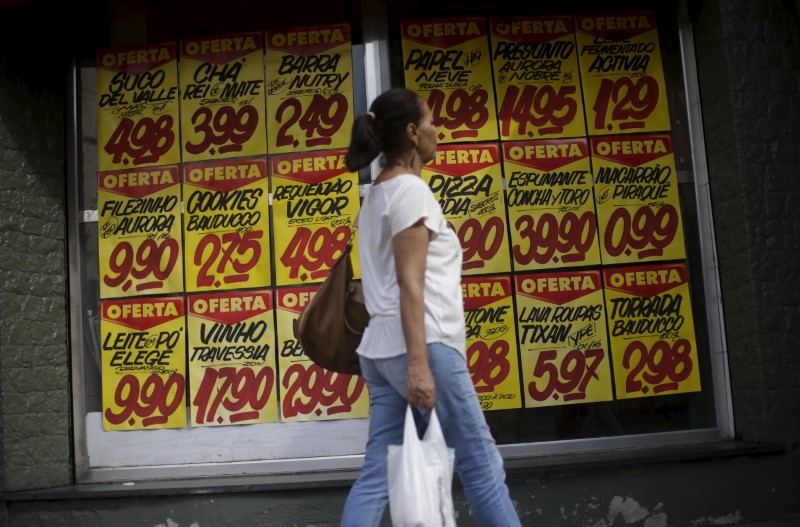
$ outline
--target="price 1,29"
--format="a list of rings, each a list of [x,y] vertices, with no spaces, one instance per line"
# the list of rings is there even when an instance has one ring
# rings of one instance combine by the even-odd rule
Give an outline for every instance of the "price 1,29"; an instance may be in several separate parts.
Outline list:
[[[163,281],[169,277],[173,270],[180,254],[178,242],[173,238],[166,238],[160,241],[152,239],[146,239],[135,249],[129,242],[123,241],[115,245],[109,258],[108,267],[112,274],[105,274],[102,279],[105,285],[112,288],[122,286],[122,291],[126,292],[131,287],[134,279],[140,282],[136,284],[136,291],[142,291],[156,289],[163,287]],[[152,275],[155,280],[143,281]]]
[[[305,134],[305,147],[310,148],[326,146],[332,144],[332,137],[340,130],[349,111],[349,104],[345,94],[335,93],[329,97],[319,94],[313,96],[308,107],[304,110],[301,101],[294,97],[288,97],[277,107],[275,117],[277,122],[282,124],[277,132],[276,147],[300,147],[300,141],[290,131],[296,124]]]
[[[433,116],[433,121],[436,126],[440,126],[451,132],[452,139],[471,138],[478,138],[479,131],[487,122],[489,118],[489,111],[487,107],[489,100],[488,92],[483,89],[478,89],[471,92],[461,89],[456,89],[448,93],[438,89],[432,89],[429,94],[427,102]],[[444,139],[447,135],[440,133],[439,138]],[[458,130],[465,126],[467,130]]]
[[[258,126],[259,117],[257,109],[251,105],[243,105],[239,109],[227,105],[218,107],[214,110],[206,106],[198,108],[191,118],[194,134],[198,136],[198,142],[186,141],[185,146],[185,151],[196,156],[206,152],[224,154],[242,151],[244,145],[253,135]],[[217,148],[209,150],[212,146]]]
[[[507,89],[499,111],[502,137],[510,137],[512,122],[517,125],[517,135],[521,137],[533,137],[538,133],[538,137],[561,134],[565,126],[570,124],[575,118],[577,111],[577,103],[573,97],[577,90],[575,86],[564,85],[557,88],[551,85],[534,86],[530,85],[523,86],[509,85]],[[528,130],[529,125],[532,129]]]
[[[542,265],[560,260],[566,263],[585,261],[587,253],[594,243],[596,235],[596,222],[594,212],[587,211],[579,216],[573,212],[567,212],[560,219],[552,213],[543,213],[538,216],[538,222],[530,215],[521,215],[515,222],[515,228],[523,240],[527,241],[527,249],[523,249],[523,244],[516,244],[513,248],[514,259],[517,264],[526,265],[533,261]]]
[[[510,347],[508,342],[504,340],[498,340],[488,344],[482,341],[477,341],[471,344],[467,351],[467,361],[470,374],[477,393],[493,392],[497,386],[506,380],[510,372],[511,368],[508,358]]]
[[[688,378],[693,371],[692,348],[691,342],[686,339],[680,339],[672,344],[663,340],[658,340],[650,347],[640,341],[633,341],[627,347],[623,355],[622,367],[629,372],[626,378],[625,389],[627,394],[639,393],[646,394],[652,389],[654,394],[677,390],[680,383]]]
[[[142,426],[147,427],[166,423],[171,415],[183,404],[185,392],[185,378],[179,374],[172,374],[165,378],[157,374],[150,374],[141,385],[138,377],[128,373],[119,380],[114,395],[114,403],[121,409],[117,414],[110,408],[106,408],[104,412],[105,419],[113,425],[119,425],[127,421],[130,426],[134,426],[136,422],[135,416],[142,419]]]
[[[615,122],[620,131],[645,128],[645,121],[657,107],[659,100],[659,88],[657,80],[649,75],[636,78],[621,77],[614,80],[607,78],[601,80],[597,97],[592,108],[595,113],[594,125],[595,129],[600,130],[606,129],[610,131],[614,129]]]
[[[671,244],[675,238],[679,224],[679,213],[673,205],[665,204],[655,209],[649,206],[641,206],[632,214],[624,207],[618,207],[610,214],[605,231],[603,243],[608,254],[615,257],[624,253],[629,255],[632,249],[638,251],[637,256],[641,259],[663,255],[663,250]]]
[[[162,115],[156,120],[145,116],[135,121],[127,117],[122,118],[107,142],[103,147],[106,153],[112,156],[112,163],[128,165],[128,159],[123,156],[128,157],[134,166],[139,166],[147,164],[153,165],[158,163],[162,156],[169,152],[175,142],[175,134],[173,130],[174,118],[170,115]]]
[[[275,372],[271,367],[263,367],[257,370],[245,367],[241,368],[228,366],[219,368],[208,367],[204,369],[204,376],[192,402],[197,409],[193,422],[199,425],[216,421],[221,425],[227,418],[217,414],[221,407],[229,413],[227,420],[231,424],[257,420],[260,412],[267,404],[274,390]]]
[[[587,387],[593,378],[599,380],[597,370],[606,355],[604,349],[589,349],[584,351],[573,349],[564,355],[559,365],[557,350],[544,350],[539,353],[532,375],[534,379],[528,385],[528,393],[533,400],[543,402],[549,399],[557,400],[561,397],[564,402],[580,401],[585,399]]]
[[[247,232],[227,232],[220,236],[214,233],[206,234],[200,241],[196,249],[194,257],[194,265],[199,267],[196,283],[197,287],[218,287],[223,283],[228,284],[246,282],[250,277],[249,272],[254,268],[261,258],[261,246],[259,242],[263,236],[263,230],[256,230]]]
[[[332,372],[324,369],[314,364],[307,365],[297,362],[288,368],[283,378],[282,384],[286,390],[282,400],[282,416],[289,418],[313,413],[318,416],[322,415],[324,408],[326,415],[332,415],[350,412],[354,403],[358,400],[366,384],[362,377]]]
[[[280,258],[280,262],[290,270],[289,277],[293,279],[299,276],[302,281],[310,277],[313,280],[321,279],[327,276],[337,259],[344,251],[351,234],[350,226],[342,225],[332,231],[326,227],[321,227],[313,231],[305,227],[298,227],[289,243]],[[300,269],[307,269],[309,273],[300,274]]]

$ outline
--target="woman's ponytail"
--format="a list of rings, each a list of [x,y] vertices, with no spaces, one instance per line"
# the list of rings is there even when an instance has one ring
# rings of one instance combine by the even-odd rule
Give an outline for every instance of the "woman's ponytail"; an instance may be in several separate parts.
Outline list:
[[[345,159],[345,165],[349,171],[355,172],[369,165],[381,152],[381,142],[376,130],[374,114],[370,113],[359,115],[355,120],[352,128],[350,144]]]

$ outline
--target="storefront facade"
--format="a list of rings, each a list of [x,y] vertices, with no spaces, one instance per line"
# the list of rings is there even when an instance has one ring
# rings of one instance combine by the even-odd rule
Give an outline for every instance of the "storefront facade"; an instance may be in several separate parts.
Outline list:
[[[49,27],[40,11],[66,16],[68,8],[35,1],[1,4],[3,48],[0,65],[0,164],[4,209],[0,327],[3,521],[10,525],[335,525],[362,455],[369,406],[361,381],[314,370],[291,335],[291,322],[343,244],[374,170],[347,174],[340,162],[352,122],[383,89],[404,85],[423,93],[439,122],[440,155],[423,173],[461,239],[469,364],[479,398],[508,467],[511,492],[525,525],[742,525],[800,518],[798,374],[800,227],[792,199],[800,194],[800,53],[797,5],[787,2],[704,1],[700,2],[545,2],[535,6],[363,1],[289,7],[245,1],[225,5],[98,2],[91,11],[104,23]],[[25,45],[37,27],[45,30],[51,53],[46,61]],[[459,524],[470,525],[468,504],[457,487],[454,494]]]

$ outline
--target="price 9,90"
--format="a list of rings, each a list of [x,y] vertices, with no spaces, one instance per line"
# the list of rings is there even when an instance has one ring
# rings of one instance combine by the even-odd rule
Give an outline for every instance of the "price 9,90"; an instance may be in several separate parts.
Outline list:
[[[106,420],[113,425],[119,425],[127,421],[131,427],[136,423],[135,417],[142,418],[142,427],[147,427],[166,423],[171,415],[184,403],[185,380],[181,374],[171,374],[165,378],[157,374],[151,374],[141,384],[138,377],[128,373],[119,380],[114,395],[114,404],[121,408],[117,414],[110,408],[106,408],[104,414]]]

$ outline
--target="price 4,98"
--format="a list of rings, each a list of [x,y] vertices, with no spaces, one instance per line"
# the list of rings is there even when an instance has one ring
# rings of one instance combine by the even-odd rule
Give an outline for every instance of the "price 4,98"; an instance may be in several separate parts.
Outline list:
[[[280,262],[290,270],[289,277],[294,279],[299,276],[303,281],[309,277],[307,273],[300,274],[301,269],[309,270],[310,278],[314,280],[321,279],[327,276],[337,259],[344,251],[351,234],[351,228],[346,225],[341,225],[332,231],[326,227],[321,227],[313,231],[305,227],[298,227],[284,252],[280,258]]]

